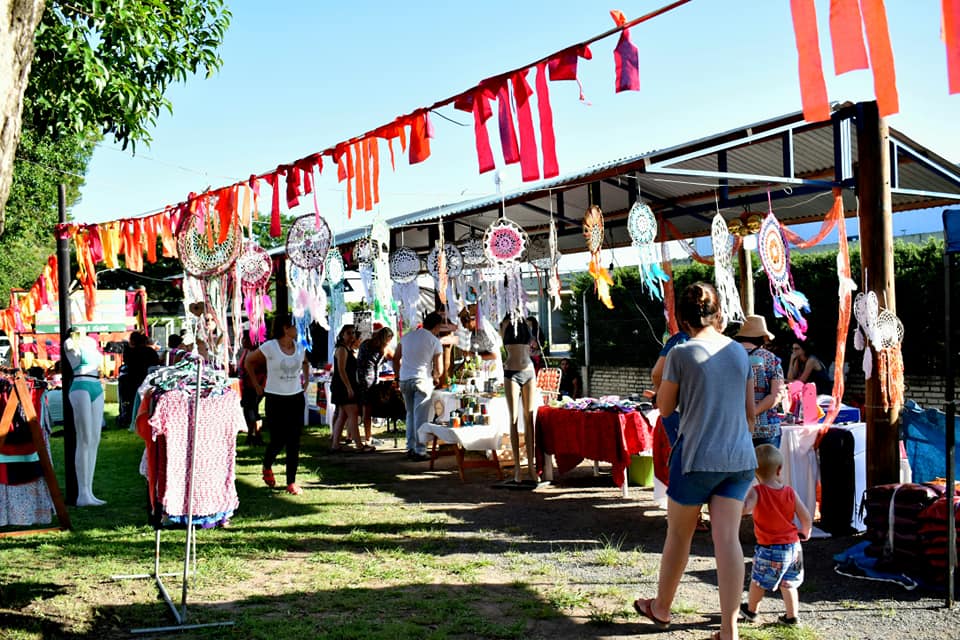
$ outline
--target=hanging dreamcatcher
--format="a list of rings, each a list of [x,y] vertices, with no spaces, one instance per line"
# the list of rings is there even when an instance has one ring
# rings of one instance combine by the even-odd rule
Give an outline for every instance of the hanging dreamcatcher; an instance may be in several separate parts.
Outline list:
[[[325,328],[329,329],[326,313],[327,298],[323,286],[326,258],[333,241],[333,235],[325,219],[314,214],[308,214],[295,219],[288,232],[286,243],[287,255],[291,264],[287,272],[288,282],[293,303],[292,308],[294,321],[298,335],[298,342],[308,348],[312,346],[309,325],[315,321]]]
[[[489,266],[481,271],[481,280],[489,279],[488,297],[496,301],[496,305],[490,304],[488,308],[488,317],[493,316],[498,319],[508,315],[514,323],[524,317],[526,306],[526,296],[522,283],[520,263],[527,248],[528,240],[526,232],[515,223],[505,218],[500,218],[492,223],[484,233],[483,244]]]
[[[177,245],[179,257],[185,271],[188,275],[197,279],[203,308],[201,314],[194,314],[194,332],[196,339],[206,345],[208,363],[217,368],[224,368],[233,359],[227,344],[227,311],[230,299],[232,269],[240,252],[243,242],[241,229],[235,216],[231,220],[229,229],[224,233],[214,227],[216,221],[208,215],[195,214],[183,221],[177,236]],[[215,326],[211,327],[204,319],[211,315],[215,320]],[[219,243],[216,239],[221,237],[223,241]]]
[[[236,264],[238,285],[242,293],[243,305],[249,323],[248,334],[252,344],[257,345],[262,343],[266,338],[265,311],[271,309],[271,301],[266,292],[272,271],[272,261],[268,253],[254,241],[248,241],[243,251],[237,259]]]
[[[405,324],[409,326],[415,326],[418,318],[418,305],[420,294],[419,286],[417,280],[420,270],[420,260],[418,254],[412,249],[406,246],[399,246],[389,256],[390,276],[393,283],[392,290],[394,299],[398,301]]]
[[[651,297],[659,300],[663,299],[663,284],[669,280],[660,263],[660,253],[655,242],[658,230],[657,221],[651,208],[645,203],[638,201],[630,209],[627,222],[628,231],[633,245],[638,250],[638,261],[642,285],[648,292]]]
[[[377,320],[386,325],[393,325],[393,318],[397,308],[396,301],[392,298],[389,253],[390,229],[382,215],[377,214],[374,219],[371,228],[370,242],[375,246],[371,256],[374,277],[373,286],[373,296],[367,301],[373,312],[373,319]]]
[[[337,330],[342,326],[343,317],[346,312],[346,307],[344,293],[346,268],[341,253],[337,247],[332,247],[328,252],[325,263],[326,282],[330,292],[329,301],[329,324],[336,329],[328,332],[328,353],[333,353],[333,346]]]
[[[865,378],[870,379],[873,373],[872,356],[875,351],[877,358],[878,375],[880,379],[881,400],[885,410],[892,404],[902,404],[904,393],[903,366],[901,348],[904,332],[903,324],[891,310],[880,310],[877,295],[873,291],[866,293],[857,293],[854,302],[854,315],[858,323],[854,338],[854,347],[864,352],[863,369]]]
[[[779,317],[785,317],[794,334],[801,340],[805,338],[808,323],[801,313],[810,311],[809,303],[805,295],[794,288],[789,262],[790,256],[780,224],[771,211],[764,219],[761,225],[758,237],[758,251],[761,263],[767,275],[775,314]]]
[[[598,205],[591,205],[585,213],[583,220],[583,233],[587,249],[590,254],[589,273],[593,277],[599,298],[607,308],[612,309],[613,305],[610,295],[610,287],[614,283],[607,269],[603,267],[600,261],[600,253],[604,239],[604,221],[602,211]]]
[[[561,302],[559,294],[559,281],[558,266],[559,256],[556,250],[556,230],[554,222],[551,218],[549,233],[545,236],[538,236],[531,239],[527,252],[527,260],[536,268],[541,292],[546,288],[548,294],[553,301],[554,309],[559,309]]]
[[[363,295],[366,300],[373,300],[375,295],[374,288],[374,263],[376,254],[379,250],[379,246],[369,237],[365,237],[358,240],[354,246],[353,255],[357,263],[357,269],[360,276],[363,291]]]
[[[464,268],[467,269],[475,269],[484,266],[487,262],[483,241],[478,238],[471,238],[459,247]]]
[[[733,274],[732,261],[733,240],[726,223],[718,211],[713,218],[711,230],[712,249],[714,258],[714,279],[725,322],[743,322],[745,319],[735,279]]]

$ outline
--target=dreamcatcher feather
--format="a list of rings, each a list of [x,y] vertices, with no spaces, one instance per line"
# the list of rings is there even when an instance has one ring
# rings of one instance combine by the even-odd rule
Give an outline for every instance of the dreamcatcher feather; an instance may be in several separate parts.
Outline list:
[[[267,293],[267,289],[272,271],[272,261],[268,253],[253,240],[247,242],[244,250],[237,259],[236,266],[238,287],[235,288],[242,294],[243,308],[248,319],[248,334],[252,344],[257,345],[265,341],[267,332],[265,322],[265,311],[271,309],[271,300]]]
[[[858,293],[854,301],[854,312],[858,325],[854,338],[854,347],[864,352],[863,367],[865,378],[870,379],[873,374],[873,352],[877,357],[878,375],[880,379],[881,400],[885,410],[894,404],[898,406],[903,403],[904,391],[903,368],[901,347],[904,331],[902,323],[894,313],[888,310],[879,310],[879,300],[873,291],[865,293]]]
[[[488,277],[494,279],[499,286],[495,291],[497,303],[497,317],[501,318],[508,315],[514,323],[525,317],[525,296],[519,264],[527,248],[528,238],[524,230],[513,222],[505,218],[500,218],[492,223],[484,232],[484,250],[489,266]]]
[[[330,291],[329,302],[329,325],[335,328],[342,326],[343,317],[346,312],[346,307],[344,295],[345,264],[338,248],[332,247],[328,252],[325,263],[326,282]],[[328,353],[332,354],[336,331],[328,331]]]
[[[427,271],[433,276],[438,295],[445,306],[447,319],[453,323],[457,323],[460,305],[460,299],[457,282],[463,272],[463,259],[459,250],[453,243],[445,243],[443,252],[439,251],[439,246],[433,248],[426,258]],[[443,295],[439,295],[442,290]]]
[[[420,258],[414,250],[405,246],[398,246],[389,257],[390,271],[390,276],[393,282],[392,290],[394,299],[399,302],[401,312],[405,325],[415,327],[419,316],[418,311],[420,291],[417,279],[420,269]]]
[[[389,253],[390,230],[383,217],[378,214],[375,218],[371,228],[371,241],[377,246],[373,256],[374,286],[374,294],[372,300],[373,317],[388,325],[393,325],[393,316],[397,308],[397,304],[393,299],[391,293],[391,283]]]
[[[732,268],[732,251],[734,243],[726,223],[718,212],[713,218],[711,230],[712,247],[714,259],[714,273],[715,283],[725,322],[743,322],[745,318]]]
[[[589,271],[594,280],[598,296],[605,306],[610,309],[614,307],[610,295],[610,287],[614,283],[608,271],[600,264],[600,253],[604,238],[604,223],[602,211],[597,205],[591,205],[585,213],[583,220],[583,232],[587,249],[590,254]]]
[[[657,225],[656,219],[650,207],[645,203],[637,201],[630,209],[627,225],[633,246],[637,249],[641,283],[653,299],[662,300],[664,295],[663,286],[669,279],[660,264],[660,255],[656,245]]]
[[[785,317],[794,334],[801,340],[805,338],[808,323],[801,313],[810,311],[809,303],[805,295],[794,288],[789,262],[790,258],[789,249],[786,244],[780,223],[771,211],[764,219],[758,235],[758,251],[761,263],[767,275],[775,314],[779,317]]]

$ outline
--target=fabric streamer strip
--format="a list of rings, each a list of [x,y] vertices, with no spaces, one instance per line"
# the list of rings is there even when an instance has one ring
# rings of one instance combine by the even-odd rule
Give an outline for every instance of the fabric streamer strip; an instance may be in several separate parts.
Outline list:
[[[796,336],[801,340],[805,338],[808,323],[801,312],[810,312],[809,302],[804,294],[795,290],[789,264],[789,249],[784,240],[779,222],[771,210],[764,219],[758,237],[758,251],[761,263],[767,275],[775,314],[778,317],[784,317]]]
[[[816,122],[830,119],[830,107],[827,95],[826,84],[823,75],[815,4],[814,0],[791,0],[790,4],[794,28],[798,60],[802,108],[805,120],[809,122]]]
[[[816,235],[806,241],[797,234],[785,226],[781,224],[781,230],[786,240],[795,247],[803,249],[810,248],[820,243],[834,228],[837,224],[843,220],[843,206],[842,193],[840,189],[833,189],[834,202],[830,211],[825,215],[821,228]]]
[[[948,85],[948,90],[950,94],[960,93],[960,0],[942,0],[942,37],[945,45],[947,57]]]
[[[712,220],[711,237],[715,259],[714,270],[714,279],[724,318],[724,322],[743,322],[745,319],[736,282],[733,273],[731,248],[734,244],[726,222],[718,211]]]

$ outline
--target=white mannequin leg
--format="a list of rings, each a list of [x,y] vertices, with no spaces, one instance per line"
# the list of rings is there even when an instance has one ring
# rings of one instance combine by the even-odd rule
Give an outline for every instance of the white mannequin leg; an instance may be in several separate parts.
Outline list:
[[[98,506],[106,503],[93,495],[92,485],[101,433],[104,398],[102,394],[95,400],[91,402],[89,394],[83,390],[70,391],[69,397],[74,416],[76,435],[76,446],[75,461],[78,489],[77,506]]]
[[[508,377],[504,379],[504,390],[508,408],[511,445],[514,463],[514,481],[518,484],[521,480],[522,471],[520,464],[520,449],[518,424],[521,407],[521,387]]]
[[[521,387],[523,417],[526,449],[528,461],[528,473],[532,481],[537,482],[539,481],[536,464],[534,418],[535,396],[538,392],[535,379],[531,379]]]

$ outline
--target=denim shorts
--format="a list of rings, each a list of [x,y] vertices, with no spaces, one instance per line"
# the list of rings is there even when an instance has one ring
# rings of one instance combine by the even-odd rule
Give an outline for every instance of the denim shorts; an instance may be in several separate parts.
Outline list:
[[[669,485],[666,493],[673,501],[686,506],[695,506],[709,503],[710,498],[715,495],[743,501],[754,479],[754,469],[736,471],[710,472],[704,471],[682,472],[682,448],[683,438],[681,437],[671,451]]]
[[[797,588],[802,584],[804,576],[802,553],[802,549],[799,541],[790,544],[768,545],[756,545],[754,554],[751,580],[765,590],[774,591],[782,586]]]

